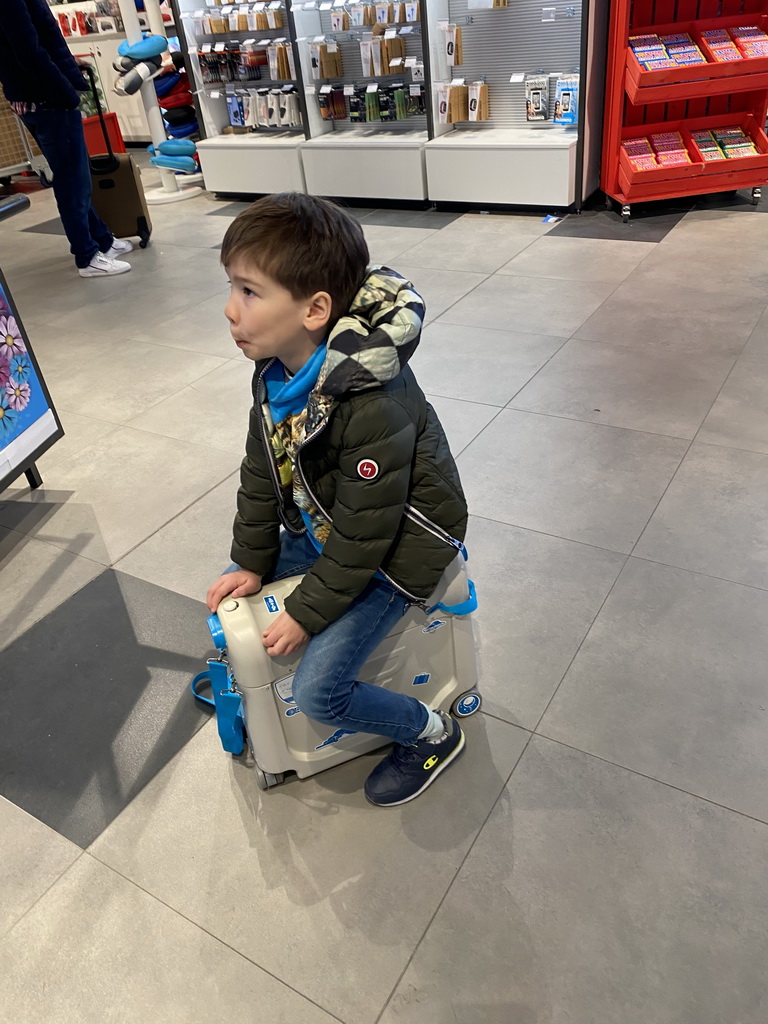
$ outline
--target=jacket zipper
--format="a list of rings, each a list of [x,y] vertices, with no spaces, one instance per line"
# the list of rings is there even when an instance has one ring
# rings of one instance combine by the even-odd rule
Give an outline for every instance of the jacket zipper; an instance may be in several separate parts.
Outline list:
[[[412,506],[406,504],[405,509],[405,515],[418,525],[445,543],[453,547],[458,551],[463,551],[465,544],[453,537]]]
[[[267,462],[270,468],[270,474],[277,501],[279,518],[286,529],[293,534],[298,533],[288,522],[288,518],[285,509],[282,491],[275,464],[274,457],[266,430],[263,411],[263,376],[275,360],[273,358],[261,371],[257,384],[257,396],[261,438]]]

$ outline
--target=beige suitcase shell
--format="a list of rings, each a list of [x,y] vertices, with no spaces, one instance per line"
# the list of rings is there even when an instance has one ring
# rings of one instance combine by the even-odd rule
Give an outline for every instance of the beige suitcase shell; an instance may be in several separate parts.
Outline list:
[[[226,641],[227,658],[243,701],[243,714],[260,789],[281,783],[286,772],[293,772],[302,779],[389,743],[385,737],[364,733],[349,734],[309,719],[294,704],[291,692],[293,675],[301,659],[301,651],[289,657],[270,657],[262,645],[262,633],[284,608],[286,598],[302,580],[299,575],[267,585],[256,595],[238,599],[226,598],[217,610]],[[361,670],[360,679],[417,697],[429,706],[466,717],[480,707],[471,616],[455,616],[438,611],[428,616],[413,607],[389,634]],[[449,567],[429,604],[459,605],[468,599],[469,590],[464,557],[460,554]]]

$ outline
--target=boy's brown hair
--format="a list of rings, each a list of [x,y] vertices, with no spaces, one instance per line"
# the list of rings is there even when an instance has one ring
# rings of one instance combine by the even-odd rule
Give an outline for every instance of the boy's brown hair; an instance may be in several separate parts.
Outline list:
[[[304,299],[320,291],[328,292],[332,300],[331,325],[347,312],[365,277],[369,261],[369,252],[362,229],[357,221],[340,207],[328,200],[296,192],[267,195],[239,214],[226,231],[221,252],[221,262],[226,267],[235,259],[240,259],[272,278],[289,291],[295,299]]]

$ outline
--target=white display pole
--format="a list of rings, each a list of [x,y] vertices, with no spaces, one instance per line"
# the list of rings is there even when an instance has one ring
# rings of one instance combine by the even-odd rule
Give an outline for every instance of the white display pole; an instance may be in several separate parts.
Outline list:
[[[159,168],[162,188],[145,189],[145,197],[148,204],[161,204],[180,201],[201,194],[203,190],[198,185],[185,186],[181,183],[176,173],[166,168]],[[141,84],[140,93],[149,127],[152,144],[156,148],[168,139],[152,79]],[[134,0],[118,0],[127,41],[131,46],[142,40],[142,33]],[[149,22],[154,34],[165,36],[158,0],[144,0]]]

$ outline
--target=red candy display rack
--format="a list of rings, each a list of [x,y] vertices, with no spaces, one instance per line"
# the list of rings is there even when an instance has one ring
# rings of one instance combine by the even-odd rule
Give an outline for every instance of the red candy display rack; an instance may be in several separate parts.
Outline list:
[[[768,106],[768,44],[759,33],[768,33],[768,0],[612,0],[601,185],[609,203],[620,202],[625,222],[630,217],[632,203],[751,188],[754,202],[760,201],[762,185],[768,182],[768,138],[765,129]],[[676,64],[672,50],[690,50],[694,63]],[[677,40],[665,46],[671,53],[650,52],[659,45],[652,40]],[[643,159],[643,145],[653,139],[652,159]],[[671,148],[678,152],[674,157],[660,155]],[[675,136],[675,144],[657,142]]]

